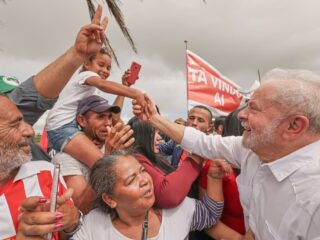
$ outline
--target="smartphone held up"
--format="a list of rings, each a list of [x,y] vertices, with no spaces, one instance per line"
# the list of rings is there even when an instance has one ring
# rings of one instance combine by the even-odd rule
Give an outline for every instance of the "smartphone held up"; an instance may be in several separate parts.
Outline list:
[[[133,84],[134,84],[139,77],[139,73],[141,68],[141,64],[140,64],[136,62],[132,62],[130,69],[131,74],[130,75],[130,76],[127,81],[128,83]]]
[[[59,187],[59,180],[60,170],[60,166],[59,164],[55,164],[54,169],[52,184],[51,190],[50,205],[50,212],[54,212],[56,211],[57,203],[57,199]],[[48,240],[52,240],[53,236],[53,234],[52,233],[48,233],[45,239]]]

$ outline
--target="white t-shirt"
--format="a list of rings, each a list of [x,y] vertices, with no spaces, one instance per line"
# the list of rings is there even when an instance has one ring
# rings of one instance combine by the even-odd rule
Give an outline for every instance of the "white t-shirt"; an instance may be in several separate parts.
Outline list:
[[[98,95],[99,91],[96,87],[90,86],[85,84],[85,81],[89,78],[93,76],[99,77],[99,75],[93,72],[89,71],[83,71],[85,72],[76,73],[69,81],[62,91],[56,103],[53,108],[49,111],[46,122],[46,131],[54,130],[60,127],[69,123],[75,119],[78,105],[79,101],[94,94]]]
[[[52,162],[55,164],[60,164],[61,174],[63,176],[77,175],[84,176],[88,183],[89,179],[90,169],[84,164],[74,158],[68,154],[67,154],[63,152],[59,152],[52,158]]]
[[[90,169],[89,167],[78,160],[74,158],[68,154],[63,152],[59,152],[53,156],[52,161],[54,164],[58,164],[60,165],[61,175],[64,176],[77,175],[84,176],[84,177],[88,183],[89,181]],[[105,152],[105,148],[103,147],[100,149],[103,154]]]
[[[166,209],[162,210],[162,220],[158,235],[152,238],[147,238],[150,240],[168,240],[172,239],[177,240],[182,240],[187,239],[190,229],[191,224],[195,210],[196,200],[186,197],[182,203],[178,207],[170,209]],[[71,239],[76,240],[103,240],[107,239],[118,240],[128,240],[131,238],[128,238],[119,232],[112,224],[110,215],[106,213],[99,209],[94,209],[87,215],[86,215],[82,226],[80,229]]]

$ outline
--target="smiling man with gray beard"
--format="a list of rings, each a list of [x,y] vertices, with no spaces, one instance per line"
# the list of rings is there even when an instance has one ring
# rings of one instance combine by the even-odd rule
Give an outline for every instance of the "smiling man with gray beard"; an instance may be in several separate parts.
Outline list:
[[[77,227],[79,219],[79,213],[76,207],[67,202],[72,193],[68,192],[64,194],[65,199],[59,200],[58,213],[50,213],[48,208],[47,199],[50,199],[53,171],[53,165],[45,161],[31,161],[31,139],[34,133],[33,129],[29,124],[25,122],[21,113],[15,105],[4,95],[0,95],[0,133],[0,227],[0,239],[32,239],[24,234],[31,230],[29,234],[33,235],[37,232],[34,228],[42,228],[43,233],[65,230],[72,231]],[[62,195],[66,190],[64,183],[60,181],[59,186],[59,195]],[[29,213],[29,207],[33,209]],[[18,222],[19,217],[20,225]]]
[[[210,159],[222,158],[227,160],[235,167],[241,169],[241,173],[237,178],[237,182],[247,230],[250,229],[258,240],[280,239],[285,240],[320,239],[320,154],[320,76],[307,70],[288,70],[274,69],[266,75],[262,84],[253,94],[246,108],[239,112],[238,116],[245,130],[242,137],[224,137],[203,134],[195,129],[172,123],[157,114],[151,99],[146,113],[144,109],[134,103],[133,108],[135,114],[140,118],[151,123],[155,127],[159,129],[189,152]],[[215,235],[214,229],[210,229],[209,233],[214,237],[219,239],[222,235]]]
[[[18,144],[12,145],[11,143],[10,145],[5,142],[6,138],[1,138],[0,141],[0,157],[1,155],[0,162],[0,181],[5,178],[9,176],[11,172],[12,171],[20,166],[25,163],[31,160],[32,157],[31,152],[23,148],[28,148],[31,144],[32,143],[31,138],[27,138],[22,142]]]
[[[107,18],[102,18],[102,6],[99,5],[90,24],[84,26],[80,29],[73,45],[60,57],[29,79],[14,89],[5,89],[1,92],[5,93],[10,92],[5,96],[0,94],[0,213],[0,239],[41,239],[46,234],[54,232],[53,236],[55,240],[69,237],[79,224],[81,215],[76,207],[70,201],[72,190],[66,191],[63,180],[60,178],[57,212],[49,212],[49,203],[53,174],[53,165],[44,161],[30,161],[30,150],[29,139],[33,136],[34,132],[32,128],[26,121],[32,124],[53,104],[72,75],[86,59],[100,49],[105,38],[104,33],[107,23]]]

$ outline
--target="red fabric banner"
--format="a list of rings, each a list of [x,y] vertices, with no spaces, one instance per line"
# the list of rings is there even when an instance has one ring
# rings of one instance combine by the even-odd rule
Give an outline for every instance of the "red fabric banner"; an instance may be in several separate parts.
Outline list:
[[[237,109],[239,106],[243,97],[238,91],[239,87],[234,83],[221,74],[221,73],[204,60],[192,52],[187,49],[187,73],[188,91],[187,95],[188,99],[188,105],[189,109],[195,105],[205,105],[210,108],[215,116],[221,115],[225,115]]]

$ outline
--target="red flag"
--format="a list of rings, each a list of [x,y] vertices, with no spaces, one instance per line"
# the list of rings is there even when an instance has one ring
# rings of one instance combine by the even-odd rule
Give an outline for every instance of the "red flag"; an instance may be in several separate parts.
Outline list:
[[[210,108],[215,116],[221,115],[225,115],[237,109],[239,106],[243,97],[238,91],[239,86],[234,83],[221,74],[221,73],[204,60],[192,52],[187,49],[187,73],[188,91],[187,95],[188,101],[188,105],[189,109],[196,105],[205,105]]]
[[[48,152],[48,142],[47,133],[44,127],[43,130],[41,138],[39,144],[42,149],[46,152]]]

